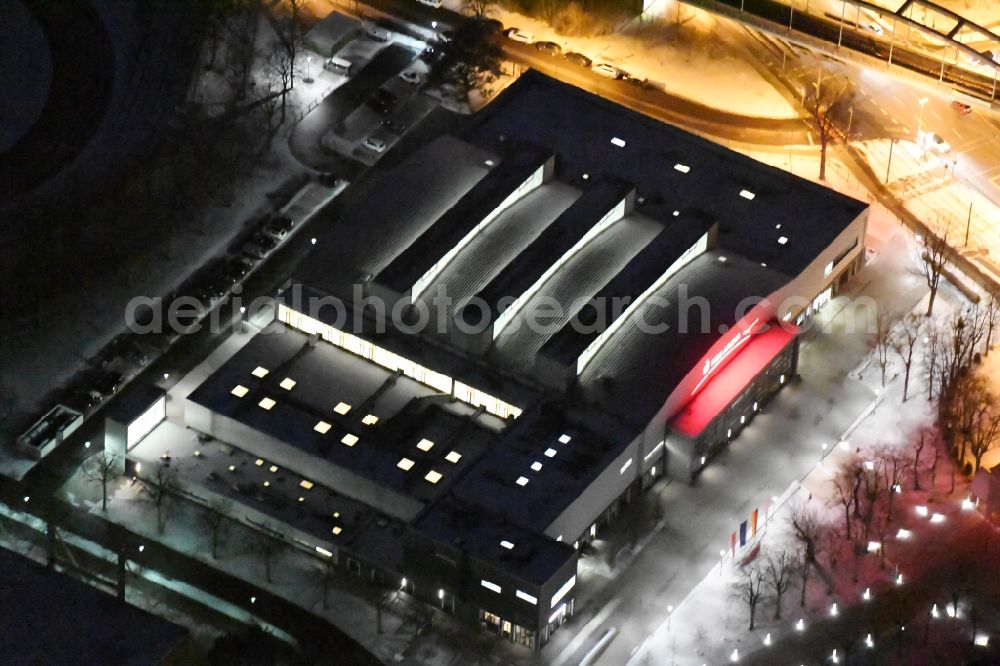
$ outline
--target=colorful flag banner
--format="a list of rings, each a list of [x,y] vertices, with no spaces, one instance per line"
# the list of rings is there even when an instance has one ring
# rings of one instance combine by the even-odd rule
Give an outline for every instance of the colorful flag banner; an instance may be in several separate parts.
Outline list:
[[[754,509],[750,515],[751,529],[751,536],[755,537],[757,532],[758,514],[758,509]]]
[[[747,521],[743,521],[740,525],[739,531],[740,539],[740,547],[745,546],[747,542]]]
[[[735,531],[731,535],[731,549],[733,557],[735,557],[736,542],[737,536]]]

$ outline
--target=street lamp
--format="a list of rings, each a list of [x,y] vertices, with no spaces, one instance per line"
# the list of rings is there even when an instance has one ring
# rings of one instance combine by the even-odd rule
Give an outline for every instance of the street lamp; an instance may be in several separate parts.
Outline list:
[[[306,77],[303,79],[305,83],[312,83],[313,81],[310,74],[311,64],[311,55],[307,55],[306,62],[307,60],[307,66]]]
[[[668,605],[667,609],[668,611],[667,626],[667,630],[669,633],[670,629],[670,625],[672,614],[674,608],[672,605]]]
[[[928,101],[928,97],[924,97],[918,100],[918,103],[920,107],[920,111],[918,115],[918,127],[917,138],[920,145],[920,156],[924,158],[924,142],[922,134],[922,119],[925,106]]]

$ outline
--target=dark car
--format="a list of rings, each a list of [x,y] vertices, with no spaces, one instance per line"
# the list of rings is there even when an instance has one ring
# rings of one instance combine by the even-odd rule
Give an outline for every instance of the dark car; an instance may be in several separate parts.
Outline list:
[[[253,235],[251,241],[252,243],[261,247],[266,251],[269,252],[277,246],[278,240],[263,231],[259,231]]]
[[[564,55],[565,59],[576,64],[589,69],[592,65],[592,60],[582,54],[574,52],[569,52]]]
[[[484,33],[488,35],[496,35],[502,33],[504,30],[504,26],[502,22],[496,19],[486,18],[478,20]]]
[[[443,50],[434,46],[427,46],[421,53],[419,58],[428,64],[432,64],[438,61],[443,55]]]
[[[532,44],[536,49],[554,56],[562,54],[562,48],[556,43],[548,41],[537,41]]]
[[[228,261],[222,273],[226,279],[231,279],[234,283],[239,281],[247,275],[253,267],[251,262],[242,257],[235,257]]]
[[[275,227],[288,231],[292,230],[293,222],[288,216],[276,216],[270,220],[269,224]],[[328,183],[324,182],[327,178],[331,178],[335,181],[337,178],[336,174],[328,173],[320,174],[320,182],[325,185]]]
[[[387,130],[396,134],[401,134],[405,132],[407,128],[407,125],[401,121],[396,120],[386,119],[381,123],[382,127],[386,128]]]
[[[114,394],[120,387],[123,381],[123,377],[120,373],[104,370],[97,375],[93,384],[93,388],[102,395],[107,396]]]
[[[646,78],[627,76],[625,80],[629,83],[641,89],[646,90],[651,89],[652,85],[648,81]]]
[[[383,115],[390,113],[395,108],[396,102],[396,98],[390,93],[384,90],[379,89],[367,100],[367,104],[374,110]]]

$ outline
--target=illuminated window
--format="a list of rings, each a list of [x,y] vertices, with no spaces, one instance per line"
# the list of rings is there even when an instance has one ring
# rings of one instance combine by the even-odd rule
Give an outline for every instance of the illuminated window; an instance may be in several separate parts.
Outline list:
[[[690,166],[680,163],[674,164],[674,169],[682,173],[688,173],[690,170]]]
[[[359,439],[355,434],[347,433],[342,437],[341,442],[346,445],[350,447],[355,445]]]
[[[262,367],[259,366],[251,373],[255,376],[259,378],[264,378],[270,371]]]
[[[306,490],[310,490],[314,487],[314,483],[308,480],[303,479],[300,483],[299,486],[304,489]]]
[[[537,598],[534,596],[526,593],[520,590],[516,590],[516,596],[521,599],[526,601],[534,605],[537,605]]]
[[[522,476],[520,476],[516,481],[517,484],[522,487],[527,485],[529,481],[526,477]]]
[[[425,452],[431,450],[435,443],[423,437],[417,445],[417,448]]]
[[[572,440],[571,436],[566,434],[562,434],[559,438],[559,442],[563,444],[567,444]]]
[[[832,262],[828,262],[824,268],[824,277],[828,277],[832,272],[833,268],[833,262],[831,261]]]
[[[481,580],[481,585],[486,588],[498,594],[502,592],[502,588],[498,585],[492,582],[485,580]]]
[[[542,469],[542,465],[540,462],[536,461],[531,464],[531,469],[537,472],[541,470]]]
[[[778,238],[778,243],[782,245],[785,245],[788,241],[787,237],[783,236],[782,236]]]
[[[332,534],[334,535],[338,535],[342,532],[342,528],[340,526],[336,526],[332,528]]]
[[[241,398],[245,396],[250,390],[246,387],[241,385],[237,385],[231,392],[231,394],[237,397]]]
[[[314,426],[314,430],[322,434],[326,434],[331,428],[331,424],[324,421],[320,421]]]
[[[512,542],[505,540],[504,540],[500,542],[500,544],[503,548],[510,550],[514,548],[514,544]]]
[[[432,484],[436,484],[443,476],[442,474],[434,470],[430,470],[425,476],[424,479]]]
[[[345,415],[351,411],[351,405],[343,402],[339,402],[334,408],[335,412],[341,415]]]
[[[544,451],[544,455],[551,458],[554,457],[557,453],[556,449],[551,448],[547,448],[545,452]]]
[[[262,459],[258,458],[255,462],[255,465],[259,467],[263,466],[265,463],[266,462]]]
[[[551,607],[554,607],[574,586],[576,582],[576,577],[574,574],[564,585],[557,590],[551,601]]]
[[[450,451],[444,458],[449,462],[456,464],[459,462],[462,456],[457,451]]]
[[[274,400],[268,397],[265,397],[258,403],[260,407],[266,410],[271,410],[276,403]]]
[[[748,190],[745,189],[740,191],[740,196],[748,200],[752,200],[755,198],[755,194],[752,192]]]
[[[362,419],[362,423],[367,426],[373,425],[377,423],[379,419],[379,417],[372,414],[368,414]]]
[[[397,463],[397,467],[405,471],[409,471],[414,465],[414,461],[408,458],[404,457]]]
[[[626,143],[625,141],[617,137],[612,137],[611,142],[612,144],[618,147],[623,147],[627,144]]]
[[[624,474],[626,470],[630,467],[634,459],[630,458],[621,466],[620,471],[620,475]]]
[[[280,382],[279,386],[284,389],[289,391],[298,383],[290,378],[285,378]]]

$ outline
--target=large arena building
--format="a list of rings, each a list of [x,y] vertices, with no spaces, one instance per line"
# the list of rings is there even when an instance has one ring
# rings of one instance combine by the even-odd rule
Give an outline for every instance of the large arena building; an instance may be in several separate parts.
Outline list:
[[[202,481],[202,491],[229,496],[261,513],[290,539],[330,557],[347,569],[453,612],[477,618],[510,639],[538,650],[574,610],[578,550],[660,475],[691,481],[797,371],[797,328],[861,267],[865,251],[866,205],[539,74],[528,72],[460,130],[414,152],[336,201],[313,248],[281,296],[274,321],[224,362],[215,364],[172,414],[130,453],[131,464],[156,460],[169,443],[175,466]]]

